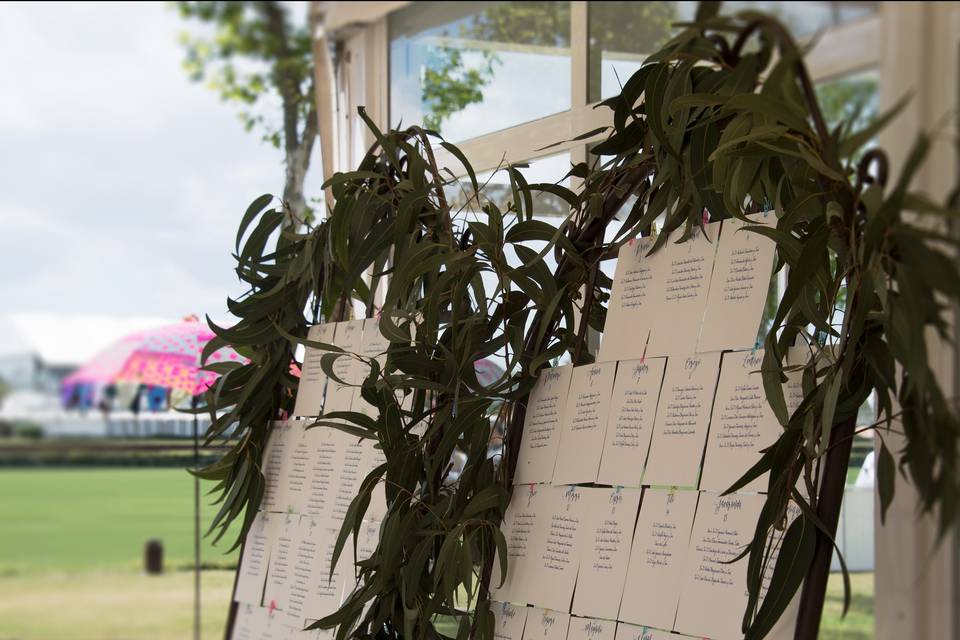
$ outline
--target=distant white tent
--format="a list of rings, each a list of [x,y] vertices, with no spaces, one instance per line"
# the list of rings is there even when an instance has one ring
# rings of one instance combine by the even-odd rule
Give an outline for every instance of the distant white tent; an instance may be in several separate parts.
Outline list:
[[[172,323],[169,318],[130,316],[89,315],[69,314],[61,315],[34,313],[15,313],[0,316],[0,356],[24,355],[29,354],[35,356],[46,366],[75,367],[86,361],[108,345],[127,334]]]

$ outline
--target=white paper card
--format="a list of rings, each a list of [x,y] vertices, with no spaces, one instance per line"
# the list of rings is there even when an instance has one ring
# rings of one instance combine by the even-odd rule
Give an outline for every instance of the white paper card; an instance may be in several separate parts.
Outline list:
[[[295,514],[287,514],[279,517],[280,522],[276,529],[276,533],[271,546],[269,566],[263,600],[266,607],[271,610],[284,610],[288,607],[286,602],[290,578],[296,555],[296,546],[300,537],[300,516]]]
[[[286,495],[289,511],[323,517],[332,516],[332,505],[335,488],[335,471],[338,466],[342,448],[341,444],[345,439],[342,433],[328,426],[316,426],[308,429],[301,427],[299,435],[292,449],[288,466]]]
[[[677,634],[673,634],[669,631],[629,624],[620,622],[617,626],[615,640],[679,640],[686,637]]]
[[[570,620],[569,629],[567,637],[568,640],[614,640],[616,631],[616,620],[604,620],[592,618],[572,617]]]
[[[566,612],[570,610],[577,575],[585,543],[584,533],[587,529],[587,506],[607,489],[571,487],[551,487],[550,517],[539,560],[531,577],[529,602],[544,608]]]
[[[763,350],[742,352],[727,352],[723,356],[704,461],[704,468],[700,486],[701,490],[724,492],[745,474],[761,457],[761,450],[773,444],[781,434],[782,429],[767,401],[760,372],[764,355]],[[761,491],[767,488],[767,474],[763,474],[739,490],[746,491]]]
[[[491,594],[496,600],[524,603],[528,602],[529,582],[540,561],[540,545],[548,528],[555,488],[548,486],[533,484],[515,487],[501,526],[506,541],[507,553],[507,576],[502,580],[499,556],[495,559],[491,582]]]
[[[341,522],[320,522],[317,528],[322,531],[313,538],[322,541],[316,550],[316,557],[306,591],[306,598],[303,608],[305,618],[320,619],[336,611],[342,603],[345,596],[354,584],[354,562],[352,545],[345,545],[331,576],[333,553]]]
[[[517,606],[504,602],[491,601],[490,607],[494,617],[494,640],[522,640],[527,619],[528,610],[527,606]]]
[[[643,479],[644,484],[663,486],[696,487],[699,475],[701,458],[703,453],[720,363],[720,353],[674,356],[668,359],[650,446],[650,452]]]
[[[239,603],[234,618],[231,640],[258,640],[263,636],[268,619],[268,615],[265,608],[255,605]]]
[[[622,246],[619,251],[598,360],[603,362],[630,359],[639,359],[643,356],[654,313],[653,301],[656,297],[654,290],[664,254],[662,250],[652,255],[647,255],[653,244],[653,238],[646,237],[636,239]]]
[[[265,585],[270,559],[270,553],[277,528],[282,520],[282,516],[261,511],[256,515],[246,536],[242,560],[238,569],[239,574],[234,597],[237,602],[259,606],[262,602]]]
[[[260,506],[262,511],[280,512],[284,511],[287,502],[286,489],[290,460],[291,451],[298,436],[298,426],[293,422],[274,422],[270,424],[270,431],[263,456],[262,471],[264,478],[264,490]]]
[[[622,361],[618,363],[597,483],[615,486],[640,487],[650,443],[666,361],[664,358],[648,358],[643,361],[637,360]]]
[[[305,350],[302,369],[295,403],[294,416],[318,416],[322,409],[327,378],[321,366],[322,356],[328,352],[308,347]],[[336,323],[327,323],[319,325],[315,325],[308,330],[307,340],[333,345],[335,340]]]
[[[613,386],[617,366],[615,362],[606,362],[574,367],[564,409],[559,448],[553,476],[553,484],[591,483],[596,481],[602,454]]]
[[[716,494],[702,493],[698,507],[690,542],[690,550],[682,584],[675,629],[693,635],[706,636],[718,640],[742,639],[741,623],[746,603],[746,558],[731,563],[752,539],[757,521],[765,499],[763,495],[736,495],[720,496]]]
[[[689,538],[697,505],[698,491],[671,491],[648,488],[644,491],[634,536],[618,619],[632,623],[667,629],[673,626],[688,549]]]
[[[773,270],[775,244],[773,239],[743,228],[750,225],[776,226],[776,214],[766,213],[748,216],[749,224],[733,217],[724,221],[717,249],[717,254],[698,351],[705,352],[729,349],[747,349],[753,347],[757,338]]]
[[[655,295],[651,300],[651,307],[655,309],[646,352],[647,356],[667,356],[692,353],[696,350],[707,301],[714,263],[716,244],[720,223],[706,224],[703,231],[696,230],[691,238],[681,243],[675,241],[681,237],[680,231],[673,232],[665,245],[658,252],[664,255],[655,267],[661,271],[654,277],[662,280],[660,285],[654,288]]]
[[[639,489],[613,489],[585,489],[586,504],[584,540],[572,611],[575,615],[616,620],[627,571],[634,527],[640,502],[641,493]]]
[[[524,640],[566,640],[571,616],[567,613],[534,607],[528,610],[525,629],[523,636]]]
[[[524,421],[524,427],[513,484],[524,484],[551,481],[553,474],[559,445],[564,406],[571,379],[573,367],[568,365],[559,367],[541,370],[537,381],[530,392]]]

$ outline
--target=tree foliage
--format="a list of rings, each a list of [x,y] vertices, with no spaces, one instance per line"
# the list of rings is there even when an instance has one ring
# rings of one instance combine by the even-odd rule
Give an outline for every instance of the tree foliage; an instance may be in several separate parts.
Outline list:
[[[571,167],[584,186],[576,192],[553,184],[527,184],[518,167],[506,167],[513,197],[503,208],[487,197],[468,161],[455,147],[418,127],[382,133],[367,119],[376,141],[357,169],[330,179],[336,203],[326,220],[307,230],[278,230],[283,216],[266,195],[251,204],[237,236],[238,274],[251,291],[228,306],[239,322],[231,328],[218,327],[208,351],[230,343],[251,362],[210,365],[223,376],[206,398],[213,417],[209,440],[234,432],[229,453],[199,474],[217,481],[223,505],[213,524],[222,535],[230,521],[244,513],[246,531],[262,495],[261,457],[271,421],[291,410],[296,381],[289,373],[296,342],[329,351],[322,361],[329,376],[336,358],[359,356],[304,339],[309,323],[343,317],[353,300],[363,304],[391,343],[384,366],[370,359],[361,394],[376,408],[375,418],[351,411],[317,417],[313,428],[337,428],[378,443],[387,461],[368,476],[348,512],[338,544],[359,528],[375,484],[384,482],[388,505],[375,555],[357,564],[358,586],[340,610],[317,624],[338,629],[339,637],[435,638],[437,615],[455,618],[458,637],[493,638],[488,589],[495,552],[506,544],[498,527],[509,497],[528,393],[537,370],[566,353],[576,365],[591,361],[584,343],[589,326],[602,330],[610,282],[597,267],[633,236],[658,232],[653,252],[673,237],[685,242],[703,222],[705,208],[715,220],[773,209],[777,225],[747,227],[776,241],[777,270],[786,270],[786,285],[764,342],[763,382],[783,433],[730,491],[769,471],[766,502],[745,558],[750,598],[743,622],[749,638],[762,638],[792,599],[829,528],[824,525],[819,470],[853,433],[857,410],[874,393],[880,414],[876,433],[903,432],[907,446],[896,452],[881,444],[878,471],[881,508],[891,504],[897,467],[919,492],[921,511],[937,513],[943,530],[956,520],[959,420],[929,364],[927,336],[951,337],[945,316],[960,294],[960,274],[948,252],[953,240],[924,219],[955,214],[908,188],[931,142],[921,135],[896,181],[887,179],[883,154],[864,148],[895,113],[884,114],[863,128],[844,122],[829,129],[797,47],[781,23],[758,12],[720,18],[706,2],[697,17],[625,82],[621,93],[601,103],[613,123],[593,153],[604,160]],[[564,200],[571,212],[559,229],[531,216],[534,197],[547,193]],[[478,382],[474,360],[495,354],[506,363],[503,377],[487,385]],[[781,385],[789,371],[802,373],[804,399],[791,415]],[[506,426],[504,461],[487,458],[487,446],[496,420]],[[811,353],[807,364],[787,365],[785,351],[796,342]],[[446,473],[454,452],[466,453],[467,465],[456,481]],[[457,162],[453,169],[439,167],[433,153],[440,148]],[[625,210],[614,238],[606,242],[604,231]],[[454,187],[468,190],[455,208],[447,195]],[[769,550],[777,546],[781,561],[768,572]],[[767,597],[760,599],[764,574],[772,576]],[[542,259],[550,252],[558,259],[553,272]],[[386,293],[379,307],[375,293],[382,284]]]
[[[213,32],[208,36],[185,32],[180,36],[185,52],[184,68],[194,81],[206,80],[224,101],[238,104],[240,117],[247,131],[261,129],[264,140],[284,152],[286,168],[283,198],[295,218],[301,220],[310,214],[304,195],[304,179],[310,165],[311,155],[318,131],[314,87],[312,38],[305,19],[299,23],[285,3],[273,1],[259,2],[222,2],[204,1],[178,1],[176,5],[182,18],[198,22]],[[277,99],[280,103],[281,119],[266,115]]]

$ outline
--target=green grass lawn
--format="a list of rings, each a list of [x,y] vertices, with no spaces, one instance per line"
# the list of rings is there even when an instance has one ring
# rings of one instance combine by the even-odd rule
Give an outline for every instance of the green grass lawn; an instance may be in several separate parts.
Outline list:
[[[51,571],[69,572],[140,567],[142,562],[143,546],[148,539],[155,538],[163,542],[167,566],[192,565],[193,543],[193,478],[185,470],[124,468],[110,469],[40,469],[0,470],[0,574],[27,573]],[[236,563],[236,553],[223,555],[232,542],[225,537],[215,548],[205,539],[202,551],[202,562],[215,564]],[[202,511],[204,523],[214,516],[214,507],[204,506]]]
[[[159,578],[140,574],[143,543],[152,537],[164,541],[167,567],[184,567],[192,564],[193,478],[181,469],[118,468],[114,469],[46,469],[0,470],[0,639],[47,640],[59,639],[102,640],[117,638],[145,640],[189,637],[192,621],[192,574],[188,571],[170,571]],[[866,640],[873,637],[873,574],[853,574],[853,598],[850,613],[841,621],[842,581],[838,573],[830,578],[821,636],[825,640]],[[231,571],[204,571],[204,638],[221,638],[233,577]],[[236,563],[236,553],[224,556],[225,544],[214,548],[205,540],[202,559],[205,564]],[[204,521],[213,516],[214,507],[204,506]]]
[[[871,640],[874,636],[874,573],[861,573],[851,574],[851,606],[845,618],[841,618],[843,606],[843,582],[841,573],[834,573],[830,575],[821,627],[820,639],[825,640]]]
[[[160,576],[150,576],[128,570],[112,572],[89,571],[70,574],[46,573],[0,577],[0,639],[11,640],[174,640],[191,638],[193,625],[193,575],[188,571],[171,572]],[[216,570],[203,572],[202,607],[202,640],[222,639],[233,582],[233,571]]]

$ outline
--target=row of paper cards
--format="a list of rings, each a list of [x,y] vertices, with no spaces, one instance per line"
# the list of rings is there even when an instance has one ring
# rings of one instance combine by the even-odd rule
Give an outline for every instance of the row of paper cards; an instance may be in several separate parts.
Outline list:
[[[356,357],[344,356],[334,359],[332,369],[338,380],[329,378],[322,367],[322,357],[331,352],[316,348],[306,347],[293,414],[300,417],[316,417],[322,412],[353,411],[368,414],[374,409],[361,398],[359,386],[370,371],[368,366]],[[380,333],[378,319],[358,319],[349,321],[321,324],[310,327],[306,340],[337,346],[346,353],[377,360],[383,365],[390,342]]]
[[[361,526],[355,548],[352,536],[346,543],[336,565],[331,572],[334,549],[341,525],[340,521],[304,515],[259,512],[247,535],[233,599],[241,604],[240,610],[250,612],[243,623],[235,623],[233,638],[246,638],[244,629],[259,629],[265,625],[299,631],[313,621],[334,613],[356,586],[354,547],[358,562],[373,555],[379,540],[380,522],[368,522]]]
[[[361,439],[329,426],[306,427],[305,421],[273,422],[263,457],[262,472],[265,479],[265,487],[260,507],[262,511],[299,514],[342,521],[361,484],[370,472],[385,461],[382,451],[376,447],[373,440]],[[385,493],[381,482],[374,489],[370,504],[364,518],[368,520],[382,520],[386,508]]]
[[[724,492],[759,460],[761,450],[777,441],[782,429],[766,399],[761,373],[764,350],[685,355],[544,369],[529,395],[514,484],[551,483],[558,485],[589,483],[630,487],[651,486],[684,487]],[[803,399],[801,372],[791,372],[784,386],[785,399],[791,412]],[[800,347],[789,350],[787,363],[806,363],[808,351]],[[760,476],[743,489],[756,492],[766,487],[766,479]]]
[[[750,348],[755,344],[772,274],[775,246],[771,239],[743,227],[750,225],[773,226],[778,218],[770,213],[748,216],[749,223],[736,219],[707,224],[686,241],[678,243],[679,231],[674,232],[655,253],[648,255],[655,241],[651,237],[639,238],[623,246],[619,253],[599,356],[600,361],[638,359],[644,357]]]
[[[681,490],[530,485],[516,488],[502,526],[507,545],[508,561],[507,576],[500,576],[499,562],[495,562],[492,597],[498,601],[528,604],[551,611],[605,621],[614,621],[720,640],[743,638],[739,627],[747,604],[746,561],[732,562],[751,540],[766,497],[756,494],[722,496],[716,493]],[[761,597],[764,597],[778,554],[776,549],[770,559]],[[785,615],[777,627],[787,634],[791,616]],[[609,622],[609,637],[613,638],[613,622]],[[791,504],[791,519],[799,513]]]

